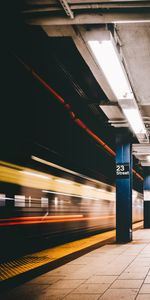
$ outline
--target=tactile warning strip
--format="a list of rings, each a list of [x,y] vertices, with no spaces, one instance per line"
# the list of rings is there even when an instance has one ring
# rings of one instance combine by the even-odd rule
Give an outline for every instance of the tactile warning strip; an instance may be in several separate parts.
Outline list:
[[[0,280],[1,282],[19,275],[26,272],[34,269],[64,257],[70,254],[77,252],[94,245],[109,239],[115,237],[115,230],[112,230],[107,232],[99,234],[86,238],[71,242],[58,246],[48,249],[37,252],[33,254],[24,256],[20,258],[15,259],[5,263],[1,263],[0,266]],[[140,227],[143,225],[143,221],[133,225],[134,230],[135,229]]]

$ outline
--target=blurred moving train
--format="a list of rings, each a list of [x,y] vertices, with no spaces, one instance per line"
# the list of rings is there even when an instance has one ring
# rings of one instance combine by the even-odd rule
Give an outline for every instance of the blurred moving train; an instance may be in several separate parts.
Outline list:
[[[1,259],[18,255],[46,247],[51,246],[82,237],[88,234],[92,234],[111,229],[115,227],[115,187],[111,185],[90,178],[49,162],[47,162],[55,171],[58,170],[58,176],[38,170],[20,166],[1,161],[0,168],[0,225],[1,247]],[[133,222],[141,221],[143,218],[143,200],[142,195],[136,191],[133,191]],[[47,163],[45,161],[37,157],[31,157],[40,163]],[[60,177],[60,169],[64,175]]]

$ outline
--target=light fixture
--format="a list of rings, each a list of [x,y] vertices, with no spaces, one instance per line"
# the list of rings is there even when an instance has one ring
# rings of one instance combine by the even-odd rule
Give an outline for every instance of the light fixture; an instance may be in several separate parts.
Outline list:
[[[146,134],[146,129],[143,122],[138,109],[134,108],[123,108],[123,111],[131,127],[135,134]]]
[[[127,76],[120,58],[114,41],[111,32],[107,30],[102,29],[104,30],[98,29],[100,30],[91,30],[89,37],[89,39],[87,34],[87,42],[90,50],[94,56],[96,61],[98,64],[105,77],[111,88],[117,99],[117,100],[126,99],[132,99],[134,98],[133,93],[128,80]]]
[[[149,162],[150,162],[150,155],[146,155],[148,156],[146,157]]]
[[[132,90],[125,68],[115,40],[111,32],[105,27],[96,27],[86,31],[87,30],[83,31],[82,35],[92,55],[100,70],[101,76],[107,84],[104,85],[104,90],[107,95],[108,86],[113,93],[108,99],[112,101],[117,100],[131,128],[137,137],[140,143],[148,143],[149,141],[148,135],[140,112]]]

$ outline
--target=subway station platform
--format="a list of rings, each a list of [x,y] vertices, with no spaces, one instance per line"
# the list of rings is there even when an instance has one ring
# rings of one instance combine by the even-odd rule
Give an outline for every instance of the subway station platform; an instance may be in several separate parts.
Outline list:
[[[1,49],[1,62],[2,85],[4,89],[1,111],[2,126],[0,156],[0,287],[0,300],[33,300],[50,299],[91,300],[96,299],[109,300],[135,300],[150,299],[150,95],[149,88],[150,68],[149,58],[150,46],[150,0],[58,0],[26,0],[22,1],[9,1],[9,9],[3,9],[4,15]],[[139,228],[132,233],[132,225],[142,220],[143,229]]]
[[[133,241],[126,244],[117,244],[113,242],[107,244],[85,254],[69,262],[62,266],[47,272],[21,285],[1,294],[1,299],[23,299],[36,299],[40,300],[45,299],[92,300],[92,299],[113,300],[125,299],[130,300],[146,300],[150,299],[150,229],[140,229],[133,232]]]

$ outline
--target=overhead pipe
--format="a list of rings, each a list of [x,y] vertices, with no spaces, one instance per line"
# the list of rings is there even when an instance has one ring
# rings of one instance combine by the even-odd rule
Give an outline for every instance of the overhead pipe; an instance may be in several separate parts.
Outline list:
[[[133,174],[136,176],[142,181],[145,179],[138,173],[133,169],[132,170]]]
[[[142,1],[137,1],[130,3],[132,2],[118,2],[112,3],[104,1],[100,3],[91,3],[87,4],[83,1],[82,3],[75,3],[75,2],[69,5],[72,10],[87,9],[91,10],[92,9],[116,9],[133,8],[145,8],[150,7],[150,2],[145,2],[145,3]]]
[[[130,3],[132,2],[118,2],[112,3],[104,1],[105,2],[97,3],[91,3],[87,4],[83,1],[84,2],[76,3],[78,2],[70,3],[69,5],[69,9],[73,10],[71,11],[78,10],[88,10],[107,9],[115,9],[136,8],[149,8],[150,6],[150,2],[137,1]],[[54,5],[53,7],[51,4],[51,6],[47,4],[47,6],[43,7],[28,8],[22,11],[23,14],[37,13],[54,12],[62,11],[63,9],[62,7]]]
[[[64,98],[59,95],[44,79],[40,76],[29,66],[22,61],[19,57],[15,55],[15,56],[20,63],[25,67],[25,69],[31,73],[33,77],[34,78],[47,90],[61,103],[68,112],[72,120],[81,128],[91,137],[107,151],[111,156],[115,157],[116,155],[115,151],[113,150],[100,138],[90,129],[87,126],[81,119],[77,117],[75,113],[72,111],[71,106],[71,105],[65,102]],[[143,181],[143,177],[133,169],[132,170],[133,174],[139,179]]]

